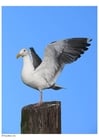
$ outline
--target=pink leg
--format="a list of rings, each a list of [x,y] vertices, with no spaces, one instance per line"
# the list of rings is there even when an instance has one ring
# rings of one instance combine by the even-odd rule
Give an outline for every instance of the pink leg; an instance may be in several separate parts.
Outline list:
[[[42,94],[43,94],[41,90],[40,92],[40,99],[38,103],[38,104],[35,105],[35,107],[38,107],[43,104],[43,99]]]
[[[40,93],[40,99],[39,104],[40,106],[43,102],[43,98],[42,94],[43,94],[41,90]]]

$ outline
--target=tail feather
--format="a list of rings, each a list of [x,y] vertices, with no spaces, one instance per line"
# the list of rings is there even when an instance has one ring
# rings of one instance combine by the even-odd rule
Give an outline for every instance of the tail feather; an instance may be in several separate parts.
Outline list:
[[[51,88],[55,90],[59,90],[64,88],[55,84],[51,87]]]

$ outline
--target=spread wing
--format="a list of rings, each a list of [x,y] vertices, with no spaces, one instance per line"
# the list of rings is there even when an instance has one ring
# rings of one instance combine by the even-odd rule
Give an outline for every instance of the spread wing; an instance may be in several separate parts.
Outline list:
[[[41,64],[42,60],[41,59],[37,54],[33,48],[30,48],[31,55],[32,57],[33,65],[35,69]]]
[[[51,43],[46,47],[45,52],[44,58],[41,64],[37,69],[37,70],[46,80],[49,84],[53,84],[56,80],[58,76],[63,68],[65,64],[71,63],[75,61],[82,56],[80,55],[82,54],[87,50],[90,45],[90,43],[91,39],[85,38],[70,38],[72,39],[67,39],[59,41],[56,41]]]

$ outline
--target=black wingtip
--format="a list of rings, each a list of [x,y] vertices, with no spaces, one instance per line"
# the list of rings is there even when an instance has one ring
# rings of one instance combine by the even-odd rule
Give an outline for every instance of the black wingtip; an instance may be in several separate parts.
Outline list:
[[[32,47],[29,48],[30,50],[34,50],[34,48]]]
[[[93,39],[89,38],[88,37],[87,42],[91,42],[92,40]]]

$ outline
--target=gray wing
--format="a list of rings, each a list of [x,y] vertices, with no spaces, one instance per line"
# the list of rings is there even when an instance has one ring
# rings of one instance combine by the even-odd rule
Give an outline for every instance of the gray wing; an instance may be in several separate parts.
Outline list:
[[[35,69],[40,65],[42,61],[40,57],[39,57],[33,48],[30,48],[30,50],[33,62],[33,65]]]
[[[53,44],[55,51],[58,50],[56,51],[60,53],[57,55],[58,59],[58,61],[60,64],[63,63],[65,64],[74,62],[75,61],[82,56],[80,55],[83,54],[87,49],[88,51],[88,46],[90,46],[90,43],[88,43],[92,40],[91,39],[85,38],[74,38],[65,40],[59,42],[59,45],[58,45],[58,41],[56,44]],[[56,46],[60,46],[61,47],[58,47]],[[50,48],[52,48],[51,46]]]
[[[55,82],[58,76],[63,68],[65,64],[71,63],[75,61],[79,58],[80,58],[81,54],[82,54],[87,50],[90,45],[90,43],[88,43],[92,40],[91,39],[85,38],[70,38],[72,39],[67,39],[63,40],[50,43],[45,50],[45,54],[42,64],[38,67],[38,71],[45,77],[46,81],[52,84]]]

